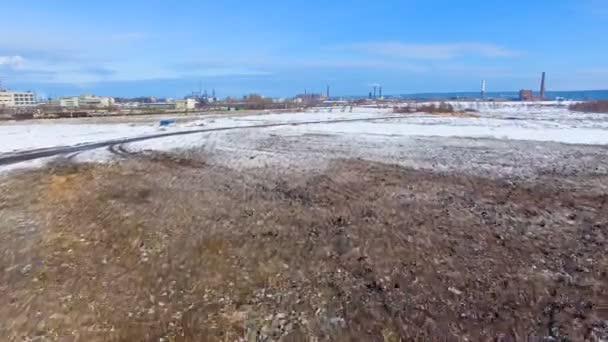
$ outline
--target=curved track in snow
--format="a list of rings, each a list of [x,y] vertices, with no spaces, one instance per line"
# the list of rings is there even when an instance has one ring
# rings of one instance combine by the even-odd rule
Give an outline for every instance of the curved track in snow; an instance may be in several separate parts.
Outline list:
[[[0,154],[0,165],[7,165],[43,158],[76,153],[102,148],[148,140],[183,135],[244,129],[253,129],[274,127],[287,126],[294,126],[318,124],[326,124],[346,122],[371,121],[398,119],[407,117],[407,115],[400,115],[398,116],[389,116],[368,118],[346,119],[326,120],[291,122],[251,125],[247,126],[237,126],[221,127],[164,133],[162,133],[138,137],[115,139],[97,142],[66,146],[60,146],[22,151]]]

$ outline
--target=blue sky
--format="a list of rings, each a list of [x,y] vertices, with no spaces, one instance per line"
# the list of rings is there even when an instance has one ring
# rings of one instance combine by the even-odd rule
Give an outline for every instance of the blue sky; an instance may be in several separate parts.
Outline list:
[[[334,95],[365,95],[371,84],[382,83],[387,94],[427,92],[478,91],[481,79],[487,79],[489,91],[504,91],[538,87],[540,71],[547,71],[549,90],[608,89],[608,0],[545,0],[475,1],[471,0],[301,1],[237,1],[233,0],[211,1],[117,1],[31,0],[27,1],[4,1],[0,9],[0,80],[10,88],[34,90],[46,97],[90,92],[102,95],[125,96],[146,95],[180,97],[197,88],[215,88],[219,96],[238,96],[252,92],[273,96],[289,96],[304,90],[321,91],[330,83]]]

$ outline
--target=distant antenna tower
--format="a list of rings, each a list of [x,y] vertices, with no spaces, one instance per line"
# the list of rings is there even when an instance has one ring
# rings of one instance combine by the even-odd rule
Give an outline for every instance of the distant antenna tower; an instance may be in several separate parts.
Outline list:
[[[544,72],[542,72],[541,82],[540,95],[540,100],[544,100],[545,96],[545,81],[546,73]]]
[[[485,99],[486,91],[486,80],[482,80],[481,87],[481,98],[484,99]]]

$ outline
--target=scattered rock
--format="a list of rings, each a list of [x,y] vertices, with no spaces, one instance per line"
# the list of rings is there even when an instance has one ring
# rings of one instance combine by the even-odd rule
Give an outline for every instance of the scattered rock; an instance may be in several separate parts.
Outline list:
[[[30,264],[25,265],[22,269],[21,267],[21,273],[24,275],[29,274],[32,269],[32,265]]]
[[[463,293],[463,292],[453,287],[449,287],[448,290],[449,291],[454,294],[458,296],[462,295]]]

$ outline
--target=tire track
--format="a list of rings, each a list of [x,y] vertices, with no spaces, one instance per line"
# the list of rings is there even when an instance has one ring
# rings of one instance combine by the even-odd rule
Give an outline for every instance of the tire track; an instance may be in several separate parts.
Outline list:
[[[107,147],[108,151],[114,155],[122,158],[126,158],[138,154],[137,152],[128,151],[122,142],[121,144],[117,144],[111,145]]]
[[[293,122],[266,124],[262,124],[246,126],[233,126],[203,129],[175,132],[155,134],[151,135],[129,138],[114,139],[105,141],[67,146],[62,146],[47,148],[35,149],[13,153],[0,154],[0,166],[6,165],[43,158],[69,154],[97,149],[106,147],[109,148],[114,145],[120,145],[168,137],[193,134],[234,130],[249,129],[255,129],[288,126],[298,126],[318,124],[326,124],[350,122],[375,121],[407,118],[410,115],[400,115],[398,116],[391,116],[368,118],[346,119]],[[119,154],[125,152],[115,150]]]

